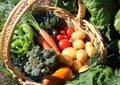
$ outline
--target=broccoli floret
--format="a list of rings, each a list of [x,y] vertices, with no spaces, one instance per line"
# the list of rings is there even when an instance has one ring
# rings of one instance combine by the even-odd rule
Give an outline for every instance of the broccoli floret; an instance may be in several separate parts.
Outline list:
[[[58,60],[56,56],[57,56],[55,52],[52,48],[48,49],[43,49],[38,46],[33,46],[31,50],[27,52],[26,57],[28,57],[28,60],[25,64],[24,68],[25,72],[27,75],[27,76],[36,81],[41,81],[43,76],[48,75],[52,73],[59,67],[58,62]]]

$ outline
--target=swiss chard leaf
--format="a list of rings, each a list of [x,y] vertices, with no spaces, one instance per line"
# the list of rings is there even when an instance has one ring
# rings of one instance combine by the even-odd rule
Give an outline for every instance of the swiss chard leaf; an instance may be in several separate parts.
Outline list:
[[[91,18],[90,19],[94,24],[99,31],[103,34],[110,40],[111,40],[110,35],[110,30],[111,32],[110,26],[112,14],[112,8],[111,8],[114,3],[113,4],[114,0],[101,0],[103,1],[99,0],[83,0],[83,2],[86,7],[90,13],[91,14]]]

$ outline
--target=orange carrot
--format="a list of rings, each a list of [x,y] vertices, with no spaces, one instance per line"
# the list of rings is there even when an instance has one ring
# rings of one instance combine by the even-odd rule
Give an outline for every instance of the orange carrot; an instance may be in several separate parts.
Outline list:
[[[51,75],[50,76],[46,76],[43,78],[42,85],[62,85],[63,84],[65,80],[67,80],[71,79],[73,75],[72,71],[69,67],[65,66],[64,66],[60,68],[55,72]]]
[[[51,47],[49,45],[43,37],[39,36],[38,38],[38,42],[40,46],[41,45],[44,49],[49,49]]]
[[[60,51],[57,46],[55,42],[51,36],[43,29],[41,29],[40,28],[39,33],[46,41],[50,46],[51,47],[55,50],[56,54],[59,55],[60,53]]]

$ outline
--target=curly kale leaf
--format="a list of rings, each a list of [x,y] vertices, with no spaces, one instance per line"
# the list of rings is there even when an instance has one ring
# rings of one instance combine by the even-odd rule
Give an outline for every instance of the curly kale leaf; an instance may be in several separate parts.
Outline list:
[[[36,20],[37,20],[40,25],[40,27],[46,30],[49,34],[56,35],[57,33],[57,29],[56,29],[60,24],[64,22],[64,19],[61,18],[56,16],[52,11],[48,10],[47,11],[43,9],[44,10],[38,10],[40,9],[36,10],[33,12]]]
[[[33,46],[31,50],[27,52],[26,56],[28,57],[28,61],[26,63],[24,67],[25,73],[26,71],[27,76],[36,81],[41,81],[43,76],[48,75],[52,73],[58,68],[58,63],[57,65],[58,60],[56,56],[57,56],[55,53],[55,52],[52,48],[48,49],[43,49],[43,50],[38,46]]]
[[[68,10],[69,11],[74,14],[75,12],[75,15],[78,11],[78,0],[53,0],[54,4],[54,6],[63,8]]]
[[[23,67],[28,60],[26,56],[24,55],[17,55],[13,53],[10,53],[11,59],[13,66],[17,67],[22,71],[24,71],[24,68]]]

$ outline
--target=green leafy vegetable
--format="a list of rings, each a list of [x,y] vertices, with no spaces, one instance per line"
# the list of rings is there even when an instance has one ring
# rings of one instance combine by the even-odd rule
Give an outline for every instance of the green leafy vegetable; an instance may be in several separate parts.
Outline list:
[[[106,37],[110,40],[111,39],[110,36],[110,31],[111,31],[110,27],[112,14],[112,5],[114,5],[114,1],[113,3],[114,0],[101,0],[103,1],[99,0],[83,0],[84,5],[85,5],[89,12],[90,12],[91,16],[90,20],[93,22],[97,29],[100,29],[98,30],[102,32],[101,33],[105,34]]]
[[[13,34],[13,39],[11,45],[11,52],[16,54],[21,55],[25,54],[28,50],[30,46],[30,44],[31,46],[34,41],[34,33],[32,29],[29,25],[25,24],[18,24],[16,27],[16,29]]]
[[[54,6],[64,8],[68,10],[69,11],[74,14],[75,12],[75,15],[78,11],[78,0],[61,0],[63,1],[59,0],[53,0],[54,4]]]
[[[120,85],[120,69],[116,69],[111,75],[109,79],[102,84],[104,85]]]
[[[105,65],[97,65],[93,67],[86,71],[82,73],[80,73],[74,76],[71,80],[67,81],[65,85],[103,85],[103,82],[107,81],[112,73],[112,69],[109,67]]]
[[[1,32],[5,22],[7,19],[7,18],[9,15],[11,11],[16,4],[19,0],[0,0],[0,32]]]
[[[57,28],[60,24],[64,22],[64,19],[60,18],[55,15],[54,14],[51,10],[40,10],[38,9],[34,11],[33,14],[35,18],[39,24],[41,28],[45,29],[48,33],[52,35],[56,35],[57,33]]]
[[[116,29],[119,33],[120,35],[120,10],[118,10],[117,14],[115,16],[115,20],[114,25]]]
[[[118,45],[119,53],[120,55],[120,40],[118,40]]]

